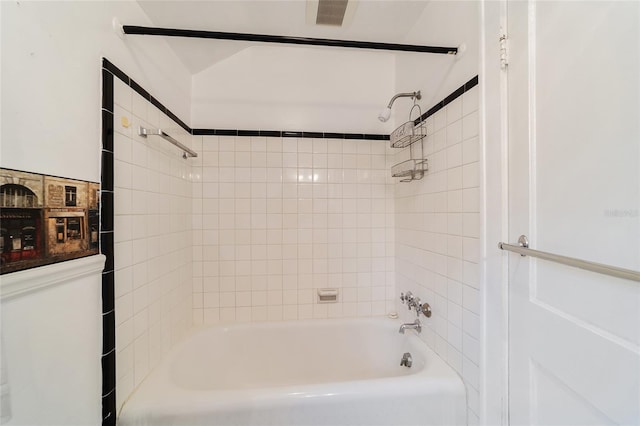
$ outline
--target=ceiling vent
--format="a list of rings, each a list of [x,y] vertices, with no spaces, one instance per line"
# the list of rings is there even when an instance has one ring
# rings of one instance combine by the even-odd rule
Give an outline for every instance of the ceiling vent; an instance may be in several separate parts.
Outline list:
[[[359,0],[306,0],[306,24],[312,26],[318,25],[338,27],[348,28],[353,21]]]
[[[318,5],[316,19],[316,24],[321,25],[342,26],[346,10],[347,10],[348,0],[319,0]]]

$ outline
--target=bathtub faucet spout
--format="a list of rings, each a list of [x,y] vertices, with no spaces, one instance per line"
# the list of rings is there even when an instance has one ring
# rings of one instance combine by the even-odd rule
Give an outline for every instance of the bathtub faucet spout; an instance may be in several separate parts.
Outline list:
[[[422,328],[419,319],[417,319],[412,323],[405,323],[401,325],[399,329],[399,333],[404,334],[406,329],[413,329],[420,333]]]

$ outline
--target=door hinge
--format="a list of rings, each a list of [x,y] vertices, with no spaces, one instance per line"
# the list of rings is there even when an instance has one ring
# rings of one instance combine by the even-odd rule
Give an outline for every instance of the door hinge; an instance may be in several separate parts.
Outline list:
[[[506,34],[502,33],[499,38],[500,58],[500,62],[501,68],[502,70],[506,70],[508,63],[507,41],[507,37]]]

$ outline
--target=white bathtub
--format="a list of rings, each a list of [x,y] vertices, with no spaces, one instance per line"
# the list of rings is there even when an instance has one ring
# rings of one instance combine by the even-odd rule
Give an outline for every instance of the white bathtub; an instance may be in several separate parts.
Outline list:
[[[466,404],[464,387],[459,377],[409,329],[404,335],[398,333],[398,320],[380,319],[326,320],[253,324],[197,329],[166,357],[125,404],[119,418],[120,426],[139,425],[279,425],[466,425]],[[411,369],[399,365],[404,352],[410,352],[413,360]]]

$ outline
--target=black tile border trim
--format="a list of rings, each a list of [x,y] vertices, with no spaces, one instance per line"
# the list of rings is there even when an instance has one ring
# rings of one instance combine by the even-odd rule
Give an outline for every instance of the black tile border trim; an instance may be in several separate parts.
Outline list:
[[[103,68],[109,71],[114,76],[120,79],[124,83],[132,88],[137,93],[160,110],[162,112],[178,124],[186,131],[192,135],[192,130],[188,125],[178,118],[178,117],[155,98],[139,84],[107,59],[103,57]]]
[[[105,58],[103,58],[103,68],[107,70],[117,77],[126,84],[128,85],[130,84],[130,80],[128,76],[122,71],[108,60]]]
[[[100,227],[100,252],[106,257],[101,286],[102,300],[102,318],[103,344],[101,353],[102,401],[102,426],[108,426],[115,425],[116,415],[116,395],[115,332],[115,314],[114,309],[115,293],[114,286],[115,282],[114,263],[114,235],[113,231],[114,215],[114,196],[113,191],[114,169],[114,135],[113,131],[114,91],[114,75],[121,79],[129,80],[125,74],[107,61],[103,59],[102,81],[101,139],[102,145],[101,158]]]
[[[479,76],[477,75],[472,78],[443,99],[432,107],[426,112],[419,117],[414,120],[414,124],[417,125],[423,122],[429,117],[433,115],[440,110],[457,98],[477,85],[479,81]]]
[[[102,71],[102,107],[103,111],[107,111],[113,113],[113,99],[114,93],[113,86],[114,82],[113,79],[113,75],[104,69]]]
[[[197,136],[215,136],[264,137],[304,138],[329,139],[352,139],[375,140],[389,140],[389,135],[383,134],[338,133],[328,132],[285,131],[269,130],[253,130],[231,129],[193,129],[192,135]]]
[[[115,409],[116,403],[115,392],[115,388],[113,391],[106,395],[102,399],[103,403],[102,418],[103,416],[102,425],[105,426],[116,426],[116,416]],[[105,411],[105,407],[114,407],[114,411],[106,410]]]

